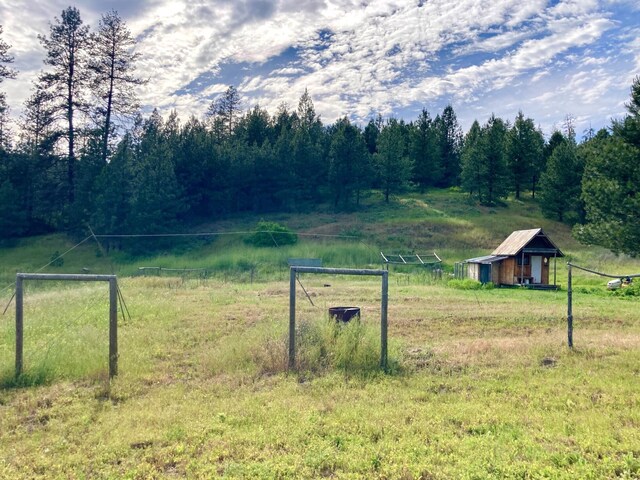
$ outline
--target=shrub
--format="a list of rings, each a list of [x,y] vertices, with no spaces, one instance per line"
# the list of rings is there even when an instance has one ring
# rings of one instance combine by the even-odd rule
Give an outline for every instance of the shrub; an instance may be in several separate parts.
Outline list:
[[[637,278],[634,282],[621,288],[611,291],[612,295],[625,297],[632,296],[640,296],[640,282]]]
[[[253,234],[246,240],[249,244],[260,247],[270,247],[296,244],[298,240],[298,236],[286,227],[275,222],[259,221]]]

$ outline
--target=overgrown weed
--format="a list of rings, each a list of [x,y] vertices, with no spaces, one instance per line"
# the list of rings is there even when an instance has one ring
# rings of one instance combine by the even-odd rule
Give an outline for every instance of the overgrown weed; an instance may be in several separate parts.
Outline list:
[[[381,374],[379,330],[357,319],[346,323],[338,322],[324,315],[324,318],[299,321],[296,331],[296,361],[295,370],[305,376],[320,376],[332,371],[339,371],[347,376],[370,377]],[[244,333],[232,335],[221,340],[215,353],[206,356],[204,360],[205,369],[215,375],[235,373],[243,373],[254,376],[275,375],[288,372],[288,331],[280,324],[269,322],[255,327]],[[401,348],[391,341],[388,356],[388,364],[387,373],[397,373],[402,369]]]

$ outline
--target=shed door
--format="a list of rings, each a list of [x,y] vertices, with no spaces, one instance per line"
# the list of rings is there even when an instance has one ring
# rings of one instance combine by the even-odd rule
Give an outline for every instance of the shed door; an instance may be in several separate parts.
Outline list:
[[[491,282],[491,265],[489,264],[481,264],[480,267],[480,282],[484,284],[487,283]]]
[[[531,272],[532,280],[534,284],[540,284],[542,281],[542,256],[531,256]]]

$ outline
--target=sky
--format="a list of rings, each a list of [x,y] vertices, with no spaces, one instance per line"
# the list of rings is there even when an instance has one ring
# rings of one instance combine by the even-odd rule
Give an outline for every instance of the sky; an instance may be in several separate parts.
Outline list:
[[[137,42],[139,76],[150,79],[138,94],[146,112],[155,107],[166,116],[174,108],[183,120],[192,114],[202,118],[209,104],[231,85],[238,89],[245,111],[257,104],[274,114],[283,101],[293,109],[306,88],[325,125],[345,115],[360,125],[379,115],[413,121],[425,107],[433,117],[451,104],[465,132],[476,118],[482,125],[492,113],[512,122],[520,110],[538,124],[547,136],[569,116],[573,117],[579,137],[587,128],[599,129],[624,116],[633,77],[640,75],[640,0],[285,0],[78,0],[74,3],[56,0],[0,0],[0,24],[4,27],[3,40],[12,45],[13,67],[19,71],[17,78],[1,83],[15,119],[21,114],[23,101],[31,94],[32,81],[43,68],[44,51],[38,39],[70,4],[78,8],[85,23],[95,29],[101,15],[113,9],[125,20]]]

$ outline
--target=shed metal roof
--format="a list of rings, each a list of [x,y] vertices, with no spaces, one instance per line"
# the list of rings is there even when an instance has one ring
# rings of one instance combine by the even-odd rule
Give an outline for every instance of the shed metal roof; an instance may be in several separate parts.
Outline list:
[[[543,237],[546,242],[548,242],[550,248],[540,248],[539,251],[547,253],[555,251],[556,255],[562,257],[564,255],[542,230],[541,228],[513,231],[492,253],[492,255],[504,255],[511,256],[516,255],[522,251],[532,240],[539,236]]]
[[[489,264],[509,258],[507,256],[503,256],[487,255],[489,256],[475,257],[477,258],[467,259],[466,262],[469,263]]]

